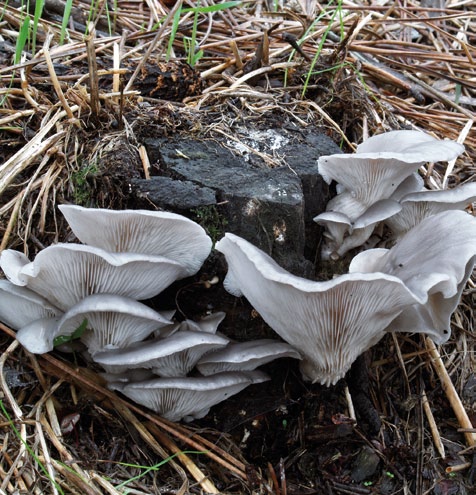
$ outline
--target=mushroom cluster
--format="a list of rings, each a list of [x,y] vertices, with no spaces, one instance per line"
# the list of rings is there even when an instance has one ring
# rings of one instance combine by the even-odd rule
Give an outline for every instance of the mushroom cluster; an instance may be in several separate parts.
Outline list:
[[[470,184],[456,188],[451,191],[429,191],[424,188],[416,173],[419,167],[428,162],[448,161],[454,159],[464,151],[464,146],[456,142],[447,140],[442,141],[422,132],[421,131],[393,131],[371,137],[358,146],[355,154],[339,154],[321,157],[318,162],[319,172],[327,183],[336,181],[338,185],[338,193],[328,204],[325,212],[316,216],[313,220],[325,227],[325,239],[321,253],[323,259],[337,259],[353,248],[361,246],[368,240],[377,224],[383,221],[393,229],[395,237],[402,235],[426,216],[445,210],[463,208],[476,197],[476,184]]]
[[[174,311],[160,313],[138,301],[156,296],[174,281],[196,274],[211,251],[212,241],[201,226],[183,216],[171,213],[136,210],[111,211],[63,204],[60,208],[76,237],[84,244],[56,244],[43,249],[32,262],[22,253],[7,249],[0,254],[0,266],[8,279],[0,280],[0,320],[17,330],[17,340],[31,353],[45,353],[77,336],[91,359],[102,366],[109,387],[154,410],[169,420],[192,419],[204,416],[211,406],[251,384],[265,381],[269,378],[255,367],[282,356],[301,357],[289,345],[267,341],[254,341],[254,347],[244,348],[215,332],[225,313],[212,314],[197,322],[186,320],[180,323],[171,321]]]
[[[469,184],[447,191],[425,191],[415,171],[423,162],[454,159],[464,148],[457,143],[435,140],[426,134],[409,131],[396,131],[372,138],[359,147],[355,155],[338,155],[322,158],[319,163],[320,170],[326,181],[336,180],[344,187],[329,204],[327,211],[315,218],[327,226],[327,241],[323,255],[335,259],[367,239],[376,223],[382,220],[398,222],[407,209],[413,219],[399,222],[406,227],[394,232],[398,242],[390,249],[370,249],[359,254],[351,261],[348,273],[323,282],[315,282],[292,275],[279,266],[274,260],[244,239],[229,233],[217,243],[216,248],[224,254],[229,266],[224,288],[236,296],[244,295],[267,323],[285,340],[302,354],[301,371],[306,379],[326,385],[334,384],[343,377],[357,357],[379,341],[387,332],[394,331],[426,334],[439,344],[446,342],[450,335],[450,318],[458,303],[464,286],[472,273],[476,260],[476,218],[462,210],[476,198],[476,184]],[[411,209],[409,204],[417,201],[424,195],[426,206]],[[437,195],[439,200],[436,206],[432,203]]]
[[[476,219],[464,211],[447,211],[426,218],[406,234],[390,249],[372,249],[361,253],[353,259],[348,273],[323,282],[310,281],[291,274],[278,265],[272,258],[242,238],[229,233],[217,243],[216,248],[224,254],[228,264],[228,272],[224,283],[227,290],[237,296],[244,295],[270,327],[302,354],[301,371],[306,379],[329,386],[343,377],[357,357],[374,345],[389,331],[414,332],[427,333],[438,345],[443,343],[450,337],[450,318],[459,301],[463,288],[471,274],[476,261]]]

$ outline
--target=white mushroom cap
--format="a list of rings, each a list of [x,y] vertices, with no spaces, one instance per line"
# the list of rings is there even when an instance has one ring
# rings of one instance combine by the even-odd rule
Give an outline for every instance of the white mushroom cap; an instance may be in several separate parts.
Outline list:
[[[17,333],[17,338],[27,350],[33,353],[40,354],[53,350],[57,338],[61,336],[72,336],[86,319],[87,329],[80,338],[88,347],[89,352],[93,354],[105,348],[113,348],[124,347],[145,338],[158,328],[170,324],[169,320],[147,306],[133,299],[110,294],[97,294],[87,297],[74,306],[62,316],[38,319],[21,328]]]
[[[9,249],[7,249],[0,252],[0,266],[10,282],[18,286],[26,286],[28,278],[22,274],[22,269],[30,263],[28,257],[21,252]]]
[[[53,348],[53,342],[59,319],[58,317],[45,317],[33,321],[21,328],[16,335],[17,340],[30,352],[36,354],[43,354],[52,350]]]
[[[109,388],[119,391],[134,401],[151,409],[170,421],[191,420],[204,417],[212,406],[238,393],[249,385],[263,382],[270,379],[267,375],[259,371],[250,372],[226,372],[206,377],[162,378],[127,384],[116,382],[109,383]]]
[[[401,317],[392,323],[390,330],[427,333],[436,343],[443,343],[449,338],[450,318],[458,303],[463,289],[476,261],[476,219],[465,212],[455,210],[440,213],[424,219],[399,240],[391,250],[380,249],[364,251],[354,258],[349,268],[350,273],[381,272],[400,278],[415,295],[423,306],[416,306],[410,310],[405,310]],[[412,322],[411,314],[416,316]]]
[[[108,349],[121,349],[146,338],[158,329],[172,323],[168,319],[149,307],[133,299],[113,294],[94,294],[85,298],[68,310],[59,322],[53,339],[60,335],[70,335],[87,319],[87,329],[80,338],[95,360],[96,353]]]
[[[3,251],[0,256],[0,265],[9,279],[16,281],[40,294],[62,310],[66,310],[87,296],[96,293],[113,293],[137,299],[145,299],[155,296],[177,279],[187,276],[183,266],[177,262],[164,257],[129,253],[108,253],[99,248],[76,244],[57,244],[48,247],[39,252],[34,261],[10,264],[13,252],[9,250]]]
[[[423,178],[416,172],[408,177],[400,184],[392,195],[391,199],[399,202],[402,198],[408,194],[425,190]]]
[[[36,293],[24,287],[18,286],[7,280],[3,279],[0,282],[0,320],[13,329],[17,330],[37,319],[59,316],[63,313],[60,310]]]
[[[389,198],[401,183],[409,176],[413,174],[424,161],[413,161],[409,162],[398,159],[392,156],[381,156],[382,154],[372,154],[338,154],[319,158],[318,165],[319,172],[325,181],[329,183],[334,179],[345,187],[346,191],[336,197],[343,196],[338,200],[342,203],[345,199],[347,204],[342,206],[337,210],[336,205],[332,204],[331,207],[334,211],[341,211],[347,214],[349,210],[356,209],[356,205],[361,205],[365,208],[380,200]]]
[[[270,339],[259,339],[245,342],[237,342],[229,343],[226,347],[206,354],[197,364],[197,368],[202,374],[206,376],[218,373],[224,371],[240,371],[253,370],[276,359],[286,357],[290,357],[296,359],[301,359],[301,354],[288,344]]]
[[[325,226],[327,231],[325,236],[332,241],[333,244],[340,247],[344,241],[345,235],[351,230],[352,220],[344,213],[337,211],[326,211],[313,218],[313,221],[321,225]]]
[[[324,180],[329,183],[334,180],[343,186],[348,194],[346,200],[353,204],[357,203],[367,207],[379,200],[389,198],[406,178],[415,173],[419,166],[426,162],[448,161],[455,158],[464,151],[464,147],[458,143],[451,141],[441,141],[423,133],[415,131],[394,131],[370,138],[359,146],[356,154],[339,154],[320,157],[318,161],[318,169]],[[341,211],[352,218],[349,214],[350,207],[338,210],[333,206],[333,211]]]
[[[463,209],[476,200],[476,182],[471,182],[454,187],[456,188],[441,190],[424,190],[407,194],[400,201],[402,208],[400,212],[388,218],[385,222],[392,231],[395,236],[401,236],[422,221],[423,218],[442,212],[442,211]]]
[[[270,326],[286,341],[302,354],[301,370],[309,380],[327,385],[334,384],[343,377],[357,357],[374,344],[384,335],[385,328],[396,318],[405,307],[419,301],[398,278],[380,273],[350,274],[341,276],[326,282],[314,282],[292,275],[279,266],[275,261],[250,243],[232,234],[227,234],[217,243],[216,248],[225,255],[228,265],[228,273],[224,283],[227,290],[237,296],[243,294]]]
[[[226,312],[216,312],[199,319],[201,320],[196,321],[188,319],[182,321],[165,327],[154,335],[158,337],[164,337],[169,336],[178,331],[188,331],[203,332],[215,334],[219,325],[226,316]]]
[[[113,252],[131,252],[164,257],[174,260],[185,266],[187,275],[192,275],[198,271],[211,250],[212,241],[201,226],[184,216],[167,212],[158,212],[143,210],[111,210],[92,208],[86,208],[74,205],[60,205],[60,209],[75,234],[81,242]]]
[[[185,376],[192,370],[203,355],[213,350],[226,346],[230,342],[227,338],[209,333],[181,330],[166,338],[150,340],[133,344],[123,349],[108,350],[94,355],[95,362],[99,363],[108,371],[114,373],[136,368],[152,369],[155,374],[164,377],[178,377]]]
[[[454,141],[448,140],[439,140],[430,135],[420,131],[410,130],[396,130],[372,136],[358,146],[356,150],[358,154],[371,153],[389,153],[398,158],[406,161],[431,162],[448,161],[456,158],[464,152],[464,146]]]

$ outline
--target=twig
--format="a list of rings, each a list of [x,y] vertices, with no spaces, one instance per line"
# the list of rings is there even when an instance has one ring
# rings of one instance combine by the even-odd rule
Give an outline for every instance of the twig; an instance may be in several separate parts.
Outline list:
[[[425,337],[425,341],[429,354],[431,358],[431,362],[440,380],[443,389],[462,428],[474,428],[459,397],[437,349],[433,341],[429,337]],[[471,432],[465,432],[464,434],[468,446],[472,446],[476,445],[476,434]]]

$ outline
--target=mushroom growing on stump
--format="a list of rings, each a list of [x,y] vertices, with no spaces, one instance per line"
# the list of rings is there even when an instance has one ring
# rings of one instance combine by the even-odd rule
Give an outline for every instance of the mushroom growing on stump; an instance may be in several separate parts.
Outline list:
[[[416,304],[402,312],[389,326],[389,330],[427,333],[438,345],[446,342],[450,335],[450,316],[457,307],[463,289],[471,274],[476,261],[476,219],[464,211],[453,210],[440,213],[426,218],[413,228],[390,249],[373,249],[362,252],[353,259],[349,268],[349,273],[378,272],[400,278],[422,303]]]
[[[327,211],[346,215],[353,223],[365,213],[367,209],[379,201],[389,199],[402,182],[414,174],[420,166],[427,162],[447,161],[455,158],[464,151],[464,146],[452,141],[440,141],[424,133],[416,131],[393,131],[370,138],[359,146],[355,154],[339,154],[320,157],[318,161],[319,172],[327,183],[335,181],[342,187],[341,192],[331,199],[326,207]],[[349,247],[341,245],[334,249],[324,246],[322,255],[324,259],[330,253],[343,254],[356,244],[356,240],[348,243]],[[357,238],[362,245],[372,232],[369,227],[366,232],[361,232]]]
[[[110,389],[119,391],[134,401],[151,409],[170,421],[178,421],[182,420],[189,421],[204,417],[212,406],[236,394],[248,386],[270,380],[267,375],[259,371],[249,372],[225,372],[205,377],[160,378],[137,382],[111,382],[107,385]]]
[[[321,224],[326,226],[327,230],[324,234],[326,240],[323,246],[321,254],[323,259],[330,259],[337,260],[347,252],[352,249],[362,245],[368,240],[377,224],[391,216],[397,214],[402,208],[398,202],[390,199],[385,199],[376,202],[372,205],[353,221],[344,214],[335,212],[327,211],[317,216],[313,219],[316,223]]]
[[[228,273],[224,282],[225,288],[236,296],[244,295],[272,329],[302,354],[301,370],[306,379],[326,385],[334,384],[343,377],[357,357],[379,341],[384,335],[387,327],[407,306],[420,302],[398,277],[381,273],[347,274],[326,282],[315,282],[295,276],[284,270],[271,258],[250,243],[233,234],[228,234],[216,244],[216,249],[224,254],[228,264]]]
[[[21,253],[11,250],[5,250],[0,255],[0,265],[6,275],[13,283],[24,286],[40,294],[60,309],[66,310],[88,295],[99,293],[110,293],[138,299],[145,299],[155,296],[176,280],[187,275],[185,268],[180,263],[164,257],[130,253],[109,253],[99,248],[76,244],[55,244],[40,251],[32,263]]]
[[[81,242],[112,252],[128,252],[165,257],[184,265],[187,276],[193,275],[198,271],[209,254],[212,246],[212,241],[201,226],[184,216],[167,212],[158,212],[143,210],[120,210],[120,211],[83,207],[75,205],[62,205],[58,207],[65,217],[74,233]]]

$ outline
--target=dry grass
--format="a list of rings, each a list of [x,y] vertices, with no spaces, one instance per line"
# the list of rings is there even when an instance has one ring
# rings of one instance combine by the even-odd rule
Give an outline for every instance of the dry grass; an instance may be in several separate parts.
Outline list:
[[[341,9],[309,0],[288,3],[253,1],[228,11],[200,15],[197,38],[205,55],[196,66],[206,84],[202,92],[178,104],[158,102],[138,95],[140,68],[146,54],[158,61],[164,57],[171,31],[173,12],[157,1],[119,1],[110,18],[110,35],[102,1],[91,36],[84,38],[81,27],[91,6],[87,2],[73,1],[75,27],[65,44],[58,45],[58,29],[53,17],[41,20],[37,35],[38,52],[12,67],[10,53],[21,24],[17,7],[6,5],[0,27],[6,50],[0,61],[0,157],[0,227],[3,239],[0,248],[19,247],[27,253],[63,236],[53,210],[58,197],[69,197],[82,163],[95,163],[114,139],[126,141],[133,152],[140,152],[128,115],[147,116],[152,110],[139,102],[154,104],[167,124],[168,115],[180,115],[199,123],[202,109],[221,115],[223,120],[205,126],[203,133],[227,133],[233,118],[229,108],[238,103],[248,117],[259,118],[278,109],[300,126],[319,126],[349,150],[366,136],[393,129],[414,128],[465,143],[467,153],[446,167],[429,167],[422,170],[430,187],[439,188],[474,179],[476,82],[476,1],[448,1],[443,8],[422,7],[439,2],[381,2],[372,7],[345,0]],[[3,411],[0,415],[0,439],[3,459],[0,463],[0,493],[190,493],[251,492],[249,478],[255,479],[255,493],[286,493],[286,480],[279,482],[273,468],[264,475],[250,471],[240,452],[216,432],[197,433],[193,428],[172,424],[122,400],[104,388],[91,372],[49,355],[36,357],[21,350],[8,329],[3,327],[0,364]],[[374,352],[374,399],[385,416],[390,416],[389,399],[384,392],[387,383],[399,372],[402,395],[418,390],[422,399],[415,428],[421,441],[420,468],[425,464],[424,451],[445,458],[441,429],[424,399],[439,379],[455,412],[460,406],[463,388],[475,371],[474,286],[471,282],[454,317],[453,339],[439,351],[401,336],[395,337],[391,348]],[[88,440],[102,436],[94,428],[114,428],[108,441],[125,441],[132,452],[129,458],[105,458],[100,444],[86,444],[64,432],[77,413],[89,417]],[[468,469],[475,444],[475,432],[465,414],[475,415],[475,405],[466,403],[455,415],[460,423],[450,425],[454,431],[463,429],[466,445],[458,444],[460,464],[453,470]],[[190,14],[182,18],[173,47],[176,56],[184,53],[183,35],[190,33],[193,19]],[[128,492],[121,483],[145,471],[127,464],[153,465],[176,454],[159,471],[151,471],[128,484]],[[420,473],[412,482],[416,494],[425,494]],[[433,446],[423,445],[423,428],[430,428]],[[302,53],[295,52],[289,41],[298,40]],[[328,493],[350,493],[335,485]],[[183,450],[201,451],[205,454],[186,455]],[[70,411],[61,406],[65,403],[74,405]],[[159,29],[152,29],[165,17]],[[214,465],[222,467],[219,476]]]

